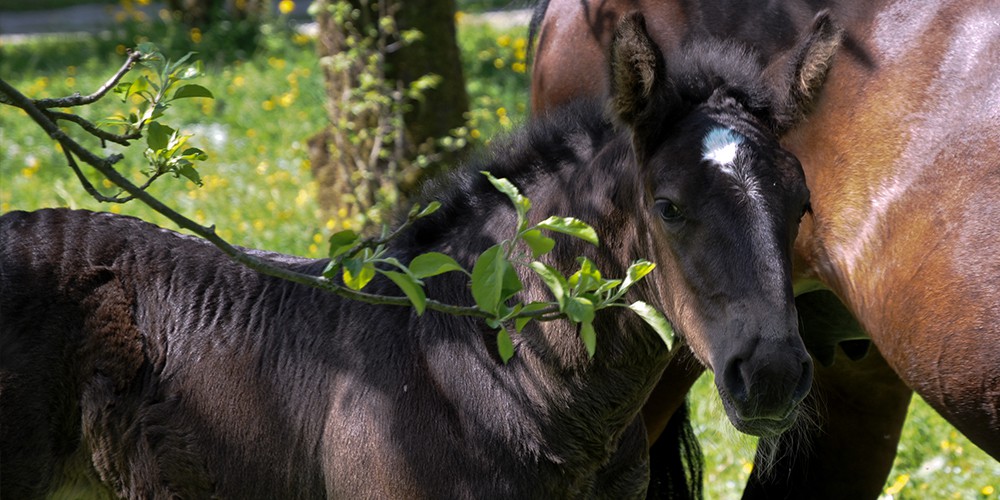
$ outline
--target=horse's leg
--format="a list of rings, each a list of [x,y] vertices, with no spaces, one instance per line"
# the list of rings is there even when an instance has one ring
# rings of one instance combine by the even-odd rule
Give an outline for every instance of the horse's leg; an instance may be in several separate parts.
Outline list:
[[[704,371],[704,367],[695,359],[693,354],[685,345],[671,360],[642,410],[642,417],[645,422],[649,445],[650,484],[647,499],[670,498],[691,498],[700,497],[702,456],[698,441],[691,428],[686,403],[686,397],[692,385]]]
[[[684,346],[670,361],[664,371],[659,382],[642,408],[642,415],[646,428],[650,445],[656,442],[667,427],[675,412],[685,403],[687,395],[693,385],[704,371],[704,367],[696,360],[691,350]]]
[[[891,469],[912,393],[891,369],[872,345],[864,359],[852,361],[859,354],[850,342],[838,347],[832,366],[815,363],[815,376],[812,397],[815,422],[805,422],[775,441],[763,440],[758,449],[755,466],[744,493],[743,498],[834,498],[873,499],[878,496]],[[832,293],[822,292],[798,297],[797,302],[804,336],[849,337],[851,328],[860,334],[861,329]]]

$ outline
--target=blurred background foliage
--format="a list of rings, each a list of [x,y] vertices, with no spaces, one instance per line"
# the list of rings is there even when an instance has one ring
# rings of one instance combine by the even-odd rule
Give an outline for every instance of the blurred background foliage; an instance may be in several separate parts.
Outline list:
[[[198,82],[214,91],[216,99],[192,99],[174,106],[172,123],[195,135],[192,141],[209,154],[201,188],[186,180],[163,179],[152,187],[153,194],[204,224],[216,224],[221,235],[237,244],[314,257],[324,256],[328,235],[356,222],[320,208],[306,141],[328,125],[326,86],[317,51],[315,29],[310,30],[303,0],[271,1],[264,16],[252,18],[225,14],[203,26],[166,7],[140,0],[104,1],[115,24],[97,34],[45,35],[0,40],[0,76],[33,98],[64,96],[76,91],[91,93],[121,65],[126,49],[146,40],[156,43],[168,56],[175,59],[192,50],[206,63],[206,76]],[[450,138],[471,154],[526,118],[530,59],[526,49],[527,18],[522,15],[485,22],[480,13],[525,7],[525,2],[502,0],[455,0],[457,41],[468,100],[465,122]],[[882,499],[994,499],[1000,497],[1000,464],[973,445],[915,396],[893,470],[885,486]],[[83,191],[52,142],[21,111],[0,105],[0,212],[58,205],[131,214],[170,228],[172,224],[141,204],[107,205],[96,202]],[[755,440],[733,431],[720,407],[710,374],[698,381],[692,394],[692,416],[706,456],[705,485],[708,499],[737,498],[751,469]],[[71,6],[83,3],[79,0],[0,0],[0,13]],[[84,115],[95,120],[122,111],[122,102],[108,99],[83,110]],[[140,181],[141,152],[133,150],[123,164]],[[92,140],[87,146],[99,151],[101,145]]]

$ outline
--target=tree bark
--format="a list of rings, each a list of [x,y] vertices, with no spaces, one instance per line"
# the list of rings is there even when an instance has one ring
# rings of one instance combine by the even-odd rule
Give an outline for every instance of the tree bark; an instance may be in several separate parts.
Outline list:
[[[385,88],[401,94],[415,81],[429,74],[441,76],[438,86],[424,92],[421,100],[408,102],[398,118],[402,120],[402,134],[388,142],[382,142],[387,116],[374,116],[371,111],[358,113],[351,104],[351,90],[359,86],[357,66],[324,67],[328,99],[328,113],[331,125],[310,140],[310,157],[321,207],[333,218],[351,223],[370,221],[377,222],[382,218],[375,209],[390,209],[383,205],[397,199],[401,201],[418,189],[423,180],[440,171],[451,162],[451,154],[441,154],[431,167],[420,168],[412,164],[415,158],[432,150],[435,139],[447,136],[451,130],[464,125],[468,104],[454,25],[455,6],[453,0],[349,0],[350,6],[363,14],[351,23],[354,31],[364,33],[378,22],[380,7],[394,16],[398,32],[413,29],[421,31],[422,39],[402,47],[396,35],[388,36],[388,43],[374,49],[383,51]],[[322,61],[349,49],[347,29],[332,16],[326,6],[336,0],[325,0],[317,16],[319,24],[318,52]],[[372,153],[373,146],[391,152],[378,156]],[[358,135],[364,130],[371,132],[363,135],[368,142],[358,141]]]

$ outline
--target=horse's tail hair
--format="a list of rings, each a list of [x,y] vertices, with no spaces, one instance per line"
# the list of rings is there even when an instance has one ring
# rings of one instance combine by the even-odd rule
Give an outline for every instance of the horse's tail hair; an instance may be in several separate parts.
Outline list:
[[[686,402],[674,413],[660,437],[650,449],[650,483],[646,498],[652,500],[702,499],[703,463],[702,450],[690,422],[688,402]]]

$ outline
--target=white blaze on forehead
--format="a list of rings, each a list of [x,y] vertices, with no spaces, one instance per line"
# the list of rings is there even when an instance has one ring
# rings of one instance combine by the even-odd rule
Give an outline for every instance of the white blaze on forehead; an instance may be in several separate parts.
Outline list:
[[[702,147],[703,158],[714,163],[727,170],[731,170],[731,167],[735,160],[739,145],[745,140],[742,136],[730,129],[727,128],[715,127],[703,138]]]
[[[702,152],[704,160],[717,166],[722,173],[730,177],[738,188],[747,196],[751,198],[756,198],[760,195],[758,182],[747,163],[737,164],[736,159],[741,146],[746,141],[743,136],[729,128],[715,127],[706,134],[702,142]]]

